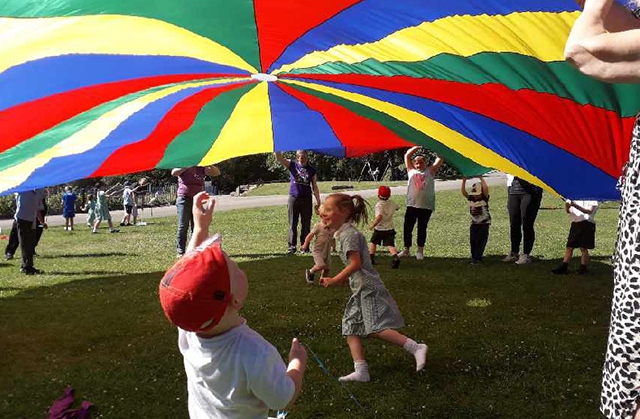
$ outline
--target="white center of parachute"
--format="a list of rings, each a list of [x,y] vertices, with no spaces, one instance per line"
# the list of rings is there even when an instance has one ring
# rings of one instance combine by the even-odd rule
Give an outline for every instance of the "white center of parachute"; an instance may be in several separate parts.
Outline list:
[[[277,76],[263,73],[259,73],[255,74],[251,74],[251,78],[259,81],[273,82],[278,80]]]

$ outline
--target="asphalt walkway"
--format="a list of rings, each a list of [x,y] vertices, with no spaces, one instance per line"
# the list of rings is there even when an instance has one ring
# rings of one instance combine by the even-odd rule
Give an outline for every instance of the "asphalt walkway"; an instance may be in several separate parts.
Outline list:
[[[255,196],[237,197],[226,195],[220,195],[216,197],[216,211],[226,211],[236,209],[250,208],[286,205],[288,201],[288,195]],[[173,216],[177,215],[175,205],[170,206],[146,208],[140,214],[141,219]],[[506,186],[506,175],[499,172],[493,172],[485,177],[489,186]],[[436,191],[445,190],[452,190],[460,188],[461,180],[456,180],[446,181],[436,180],[435,185]],[[367,190],[345,190],[344,192],[350,194],[359,194],[366,198],[377,196],[377,189],[369,189]],[[60,215],[54,215],[47,217],[47,224],[52,227],[64,225],[64,218]],[[0,228],[3,234],[8,234],[12,224],[12,220],[0,220]],[[123,210],[111,210],[112,219],[116,225],[123,216]],[[392,188],[392,195],[406,195],[406,186],[396,186]],[[84,225],[85,214],[78,214],[75,220],[77,224]],[[329,194],[321,194],[322,199]]]

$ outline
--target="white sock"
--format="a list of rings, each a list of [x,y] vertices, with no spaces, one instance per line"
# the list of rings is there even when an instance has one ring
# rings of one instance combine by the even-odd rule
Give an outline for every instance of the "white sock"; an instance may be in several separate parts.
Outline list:
[[[350,382],[354,381],[359,382],[370,382],[370,376],[368,370],[368,363],[364,360],[354,361],[354,367],[355,371],[345,376],[340,377],[338,381],[345,382]]]
[[[416,362],[416,371],[419,371],[423,369],[426,363],[426,358],[428,350],[428,346],[424,344],[418,344],[412,339],[408,338],[403,347],[406,351],[414,355]]]

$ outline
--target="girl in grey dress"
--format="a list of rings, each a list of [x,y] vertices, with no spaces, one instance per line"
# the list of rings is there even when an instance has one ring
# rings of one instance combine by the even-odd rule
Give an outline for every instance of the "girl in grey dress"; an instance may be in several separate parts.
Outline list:
[[[366,201],[359,195],[351,196],[344,194],[331,194],[324,202],[323,222],[331,229],[336,231],[335,235],[339,248],[341,258],[346,267],[335,276],[322,278],[320,283],[325,287],[334,286],[348,281],[352,294],[349,299],[343,315],[342,324],[342,334],[346,337],[354,363],[355,371],[339,379],[343,381],[356,381],[367,382],[370,378],[362,344],[361,337],[373,336],[402,347],[415,356],[416,372],[424,368],[428,347],[424,344],[419,344],[395,330],[405,325],[395,301],[382,282],[379,275],[372,266],[365,237],[351,223],[367,222],[367,214]]]

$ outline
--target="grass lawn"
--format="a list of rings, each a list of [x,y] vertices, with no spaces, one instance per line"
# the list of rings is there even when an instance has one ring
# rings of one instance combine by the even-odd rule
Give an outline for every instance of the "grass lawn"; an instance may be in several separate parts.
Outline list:
[[[351,190],[357,190],[376,189],[382,184],[389,186],[406,186],[407,182],[406,180],[401,180],[399,181],[380,182],[364,181],[360,182],[356,181],[325,181],[317,182],[319,187],[320,193],[325,193],[340,192],[344,191],[349,192],[349,189],[343,190],[332,190],[332,187],[337,186],[352,186]],[[288,195],[290,186],[289,182],[280,182],[278,183],[266,183],[246,193],[245,196],[257,196],[280,195]]]
[[[373,340],[365,342],[373,382],[347,385],[365,409],[361,411],[336,381],[324,374],[311,357],[302,395],[289,418],[311,418],[601,418],[598,409],[601,370],[606,343],[612,285],[610,258],[615,239],[617,204],[607,204],[598,211],[597,245],[588,276],[555,276],[550,273],[562,256],[569,225],[560,200],[546,195],[537,223],[537,240],[533,253],[541,259],[524,267],[500,262],[508,248],[508,222],[505,191],[498,187],[492,191],[492,226],[484,264],[468,267],[468,214],[465,202],[457,191],[438,192],[438,208],[431,220],[425,261],[404,259],[398,272],[390,270],[388,256],[382,253],[378,268],[386,285],[396,299],[407,324],[402,332],[431,346],[426,370],[415,374],[413,358],[399,348]],[[44,233],[35,264],[48,274],[29,277],[18,274],[19,260],[0,263],[0,418],[40,418],[68,384],[76,389],[77,397],[92,401],[98,407],[92,418],[188,418],[185,374],[176,342],[177,331],[166,321],[159,305],[157,287],[164,270],[173,262],[176,219],[153,219],[148,226],[125,228],[121,234],[91,234],[83,228],[68,234],[60,226]],[[286,256],[286,207],[219,212],[214,221],[214,230],[222,232],[226,250],[248,274],[251,288],[244,314],[251,326],[268,339],[286,357],[292,336],[299,336],[321,359],[334,377],[351,371],[352,364],[346,343],[340,334],[340,320],[349,292],[347,287],[327,289],[305,284],[303,270],[313,264],[310,256]],[[401,227],[403,213],[396,216],[396,227]],[[334,272],[343,266],[335,256]]]

